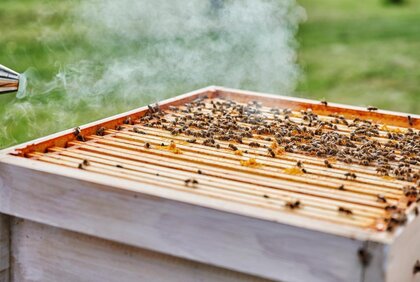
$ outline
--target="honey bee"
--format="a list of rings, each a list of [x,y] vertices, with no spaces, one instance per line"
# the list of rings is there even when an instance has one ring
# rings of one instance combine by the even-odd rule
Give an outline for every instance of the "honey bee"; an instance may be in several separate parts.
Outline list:
[[[248,145],[251,147],[260,147],[260,144],[257,142],[250,142]]]
[[[369,111],[376,111],[379,109],[376,107],[372,106],[368,106],[367,109]]]
[[[208,138],[203,141],[203,145],[211,147],[214,147],[215,145],[215,140],[212,138]]]
[[[345,190],[345,188],[344,184],[341,184],[338,188],[338,190]]]
[[[333,167],[329,162],[328,160],[325,160],[324,163],[325,164],[327,168],[333,168]]]
[[[299,200],[294,200],[296,201],[290,201],[286,202],[285,206],[290,209],[293,209],[291,210],[299,208],[301,204]]]
[[[328,102],[325,100],[321,100],[320,103],[325,106],[328,106]]]
[[[169,110],[174,112],[178,112],[178,108],[174,106],[169,106]]]
[[[342,213],[348,215],[352,215],[353,213],[350,209],[342,207],[338,207],[339,214],[340,213]]]
[[[138,128],[139,127],[134,126],[133,128],[133,132],[140,134],[145,134],[147,133],[143,131]]]
[[[86,141],[84,137],[81,133],[81,129],[78,127],[76,128],[75,129],[73,133],[75,135],[77,140],[83,142],[85,142]]]
[[[413,126],[413,120],[411,116],[409,114],[407,117],[409,125],[412,126]]]
[[[360,163],[361,165],[368,166],[369,165],[369,161],[365,159],[363,160],[361,160]]]
[[[383,203],[387,203],[387,200],[384,195],[380,194],[378,194],[377,197],[377,201]]]
[[[238,147],[233,144],[230,143],[228,146],[230,148],[234,151],[237,151],[238,149]]]
[[[388,205],[385,207],[385,211],[395,211],[399,208],[395,205]]]
[[[79,135],[78,134],[76,138],[78,141],[85,142],[86,141],[85,137],[80,134]]]
[[[358,255],[359,259],[363,266],[367,266],[369,263],[371,259],[371,255],[366,249],[362,248],[361,247],[358,251]]]
[[[100,136],[104,136],[105,132],[105,128],[103,127],[101,127],[96,131],[96,135]]]
[[[184,180],[185,186],[192,186],[190,187],[195,188],[195,185],[199,183],[196,179],[192,178],[191,178]]]
[[[152,147],[151,146],[150,143],[146,142],[144,146],[144,147],[148,149]]]
[[[123,123],[126,124],[130,124],[131,125],[132,124],[132,120],[131,117],[127,117],[124,121]]]
[[[273,150],[274,149],[268,148],[267,147],[268,153],[272,158],[275,158],[276,155]]]
[[[76,136],[80,135],[81,133],[81,129],[78,127],[77,126],[74,130],[73,134]]]
[[[115,166],[118,168],[124,168],[122,165],[118,164]]]
[[[414,275],[420,272],[420,260],[417,260],[413,268],[413,273]]]
[[[351,172],[346,172],[348,173],[344,173],[346,174],[344,175],[347,181],[348,178],[355,179],[357,178],[357,175],[356,174]]]
[[[90,162],[86,159],[84,159],[82,163],[84,167],[85,166],[89,166],[90,164]]]
[[[151,105],[147,105],[149,112],[147,113],[154,113],[154,109]]]

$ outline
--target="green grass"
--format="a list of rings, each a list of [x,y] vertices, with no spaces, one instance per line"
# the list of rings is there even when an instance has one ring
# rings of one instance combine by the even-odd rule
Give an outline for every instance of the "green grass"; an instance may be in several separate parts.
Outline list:
[[[387,6],[380,0],[357,1],[353,0],[297,0],[305,8],[309,19],[301,27],[298,35],[299,49],[298,61],[302,69],[302,78],[297,89],[297,96],[319,99],[325,98],[329,101],[359,105],[374,105],[381,108],[420,114],[420,1],[410,0],[407,5]],[[18,71],[25,71],[29,65],[35,68],[41,81],[50,81],[61,67],[84,55],[96,52],[81,39],[79,31],[84,26],[76,27],[68,25],[70,11],[78,1],[26,0],[2,0],[0,11],[0,24],[3,28],[0,32],[0,63],[13,68]],[[0,104],[0,148],[5,147],[37,137],[117,113],[151,101],[151,97],[139,99],[133,105],[119,104],[115,97],[107,97],[109,106],[104,108],[93,109],[81,101],[70,105],[60,105],[62,94],[58,92],[48,96],[48,103],[61,106],[62,114],[49,115],[48,108],[43,109],[47,101],[41,96],[22,102],[12,110],[8,108],[14,100],[14,95],[0,95]],[[180,85],[167,96],[189,89],[191,85]]]
[[[379,0],[359,1],[343,0],[339,1],[329,0],[316,1],[308,0],[300,0],[299,2],[307,9],[308,19],[301,27],[298,38],[300,43],[299,62],[302,67],[304,76],[298,88],[298,95],[303,97],[324,98],[331,101],[359,105],[375,105],[381,108],[414,113],[420,113],[420,45],[420,2],[411,0],[407,5],[385,5]]]

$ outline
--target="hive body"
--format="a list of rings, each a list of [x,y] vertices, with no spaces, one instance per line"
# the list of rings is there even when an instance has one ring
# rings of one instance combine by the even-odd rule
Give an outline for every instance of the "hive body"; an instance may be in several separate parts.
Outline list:
[[[90,248],[91,262],[99,260],[99,253],[109,253],[110,261],[126,262],[126,268],[111,262],[107,268],[119,268],[127,280],[152,277],[165,281],[166,273],[158,270],[170,268],[178,275],[173,281],[195,281],[193,277],[207,277],[205,281],[382,281],[415,281],[414,266],[420,255],[420,242],[415,239],[420,230],[420,220],[416,215],[418,194],[415,179],[420,164],[414,163],[419,153],[406,151],[411,140],[417,140],[420,121],[419,116],[357,108],[334,104],[216,87],[209,87],[152,105],[4,150],[0,156],[0,207],[3,238],[12,234],[12,240],[2,240],[4,253],[11,253],[17,267],[10,267],[10,262],[4,263],[0,273],[16,279],[45,281],[66,274],[66,279],[87,278],[100,268],[89,269],[77,250]],[[364,157],[353,156],[350,162],[341,147],[357,146],[368,141],[371,146],[390,146],[389,163],[383,165],[380,156]],[[75,268],[70,271],[58,267],[51,271],[52,259],[42,260],[36,259],[46,241],[51,241],[51,256],[56,258],[71,257]],[[396,171],[400,157],[405,155],[412,162],[410,171]],[[143,276],[130,266],[139,263],[154,265],[152,270]],[[58,243],[57,234],[73,244],[73,249]],[[373,126],[359,122],[355,119],[368,120]],[[406,144],[400,148],[393,148],[397,142]],[[116,276],[109,274],[107,279],[114,282]],[[348,137],[335,140],[335,134]],[[31,239],[31,231],[38,236]],[[334,152],[336,145],[341,153]]]

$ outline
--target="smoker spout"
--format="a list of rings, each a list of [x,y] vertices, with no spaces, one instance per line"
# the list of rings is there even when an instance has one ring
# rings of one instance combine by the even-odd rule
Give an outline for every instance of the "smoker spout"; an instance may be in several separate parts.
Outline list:
[[[0,64],[0,95],[6,93],[18,91],[20,85],[21,75],[18,73]]]

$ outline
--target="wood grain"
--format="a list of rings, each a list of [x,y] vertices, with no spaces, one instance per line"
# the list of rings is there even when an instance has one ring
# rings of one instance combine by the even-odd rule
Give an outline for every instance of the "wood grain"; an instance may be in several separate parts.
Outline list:
[[[14,235],[13,246],[15,260],[14,275],[14,281],[46,282],[51,281],[71,282],[76,281],[87,282],[142,281],[165,282],[193,282],[197,281],[206,282],[268,282],[268,280],[246,275],[220,268],[166,255],[105,240],[25,220],[18,220],[19,224],[13,225],[13,231]]]
[[[355,231],[350,238],[320,232],[279,223],[275,221],[263,220],[172,200],[168,191],[163,191],[166,198],[145,194],[142,190],[159,194],[163,188],[133,185],[131,181],[123,180],[113,183],[112,178],[104,177],[103,184],[80,180],[73,177],[47,173],[42,171],[15,166],[0,164],[0,207],[1,211],[15,216],[109,240],[151,250],[264,278],[283,281],[360,281],[362,267],[357,258],[357,252],[367,238]],[[244,206],[228,203],[236,210],[242,210]],[[123,190],[112,188],[119,185],[127,188]],[[324,223],[318,223],[324,229],[329,227]],[[295,220],[291,214],[287,219]],[[214,201],[221,205],[226,203]],[[51,165],[47,170],[56,167]],[[249,211],[243,210],[244,214]]]

